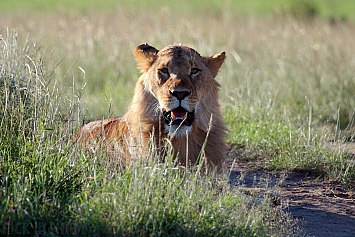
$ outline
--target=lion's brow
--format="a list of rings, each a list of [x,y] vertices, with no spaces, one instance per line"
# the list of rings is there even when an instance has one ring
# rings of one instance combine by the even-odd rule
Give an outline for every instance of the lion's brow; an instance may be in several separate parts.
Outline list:
[[[197,57],[195,56],[200,56],[200,54],[195,50],[191,48],[185,46],[175,45],[171,45],[161,51],[160,50],[161,55],[167,55],[179,57],[185,57],[183,56],[189,57],[193,59]]]

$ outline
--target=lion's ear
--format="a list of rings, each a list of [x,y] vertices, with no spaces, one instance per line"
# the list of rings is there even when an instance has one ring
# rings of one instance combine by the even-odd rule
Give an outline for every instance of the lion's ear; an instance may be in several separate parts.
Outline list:
[[[138,64],[138,69],[143,73],[147,72],[149,68],[153,63],[156,60],[158,51],[157,49],[145,43],[138,46],[134,51],[135,57],[136,55],[136,60]]]
[[[208,67],[214,79],[216,77],[218,72],[226,57],[225,52],[223,52],[218,54],[212,56],[212,57],[207,58],[206,66]]]

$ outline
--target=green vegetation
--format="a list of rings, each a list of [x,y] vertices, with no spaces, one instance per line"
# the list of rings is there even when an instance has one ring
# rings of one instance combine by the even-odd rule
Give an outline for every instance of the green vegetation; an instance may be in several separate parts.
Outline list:
[[[176,14],[186,13],[190,14],[197,13],[207,13],[221,15],[227,10],[237,14],[247,15],[251,14],[255,16],[266,16],[272,14],[286,13],[291,13],[297,16],[304,16],[310,14],[318,15],[330,19],[354,19],[355,17],[353,10],[355,7],[355,2],[347,0],[312,0],[308,1],[304,0],[272,0],[266,1],[262,0],[242,1],[227,0],[215,1],[190,1],[186,0],[176,1],[159,1],[155,0],[151,1],[133,0],[129,1],[121,0],[106,0],[102,1],[88,0],[78,0],[74,1],[66,0],[59,1],[49,0],[34,0],[30,1],[14,0],[4,0],[0,2],[0,13],[27,12],[32,12],[39,13],[44,11],[48,12],[65,12],[74,14],[78,12],[86,13],[89,12],[95,12],[114,13],[122,9],[133,11],[142,11],[153,12],[157,10],[166,9]]]
[[[355,7],[349,1],[322,1],[267,1],[206,1],[180,2],[169,1],[158,7],[158,2],[129,1],[32,1],[32,5],[21,1],[0,1],[2,27],[0,31],[0,129],[0,224],[1,235],[27,234],[70,235],[128,235],[159,236],[174,233],[183,236],[269,236],[290,235],[294,230],[292,220],[278,208],[272,209],[265,203],[254,205],[249,198],[239,193],[238,188],[230,188],[225,179],[215,180],[189,169],[184,176],[169,162],[161,164],[154,161],[140,166],[136,164],[124,171],[116,167],[100,152],[89,153],[79,152],[71,141],[72,135],[84,121],[123,114],[130,100],[138,75],[132,51],[138,44],[146,42],[158,48],[178,42],[191,46],[204,55],[226,51],[228,57],[217,78],[221,83],[221,101],[229,131],[228,141],[231,147],[243,147],[241,159],[258,168],[277,170],[299,170],[315,173],[353,187],[355,176],[354,158],[348,155],[344,142],[353,141],[355,97],[354,72],[355,27],[351,10]]]

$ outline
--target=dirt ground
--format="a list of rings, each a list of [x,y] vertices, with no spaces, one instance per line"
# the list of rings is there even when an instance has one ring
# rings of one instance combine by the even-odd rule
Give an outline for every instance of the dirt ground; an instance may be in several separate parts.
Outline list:
[[[345,187],[338,183],[301,172],[275,173],[267,171],[250,169],[245,163],[237,159],[233,160],[229,159],[227,163],[231,171],[230,178],[232,184],[248,188],[265,188],[275,190],[281,197],[281,202],[286,206],[284,210],[299,220],[303,232],[298,234],[301,236],[332,237],[355,237],[355,195],[355,191]]]

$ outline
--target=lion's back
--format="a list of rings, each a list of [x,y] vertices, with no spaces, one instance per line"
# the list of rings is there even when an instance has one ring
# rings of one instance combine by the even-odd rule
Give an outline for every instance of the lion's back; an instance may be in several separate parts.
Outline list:
[[[111,139],[115,137],[117,138],[124,133],[125,129],[125,125],[122,121],[122,117],[114,117],[112,118],[111,118],[100,120],[93,121],[84,125],[75,133],[74,138],[76,140],[78,140],[85,144],[88,140],[89,141],[100,139]]]

